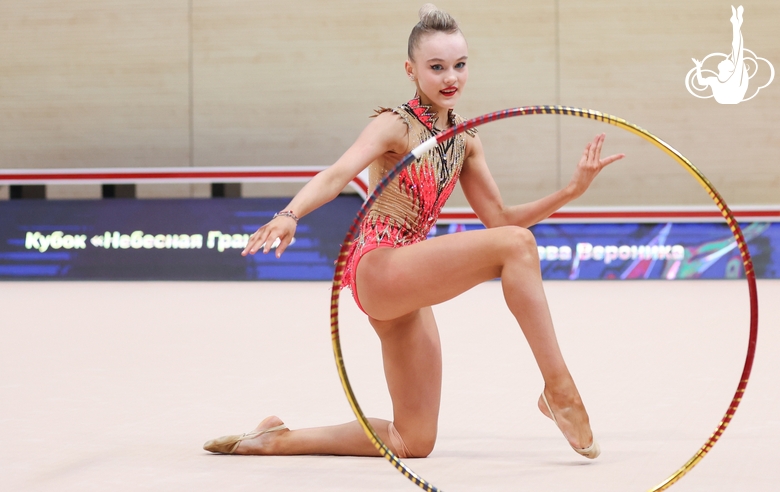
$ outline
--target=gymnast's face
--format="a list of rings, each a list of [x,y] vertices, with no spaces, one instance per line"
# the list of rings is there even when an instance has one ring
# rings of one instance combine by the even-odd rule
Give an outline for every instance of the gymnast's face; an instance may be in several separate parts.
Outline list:
[[[435,111],[447,110],[454,108],[466,84],[468,77],[467,59],[468,55],[468,48],[464,36],[459,32],[451,34],[437,32],[423,37],[414,53],[414,60],[406,61],[406,70],[408,75],[414,78],[423,103],[432,105]]]

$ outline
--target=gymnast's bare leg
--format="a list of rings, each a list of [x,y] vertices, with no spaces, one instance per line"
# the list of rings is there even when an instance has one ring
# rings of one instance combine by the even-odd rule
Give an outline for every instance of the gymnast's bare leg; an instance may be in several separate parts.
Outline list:
[[[437,327],[429,306],[446,301],[484,281],[500,276],[506,303],[524,332],[545,381],[545,393],[564,435],[573,447],[585,448],[593,442],[588,416],[559,348],[543,288],[535,240],[527,229],[510,226],[438,237],[418,244],[396,249],[385,248],[372,251],[364,256],[356,273],[359,298],[381,340],[385,372],[393,404],[394,426],[400,436],[400,444],[388,434],[389,422],[371,418],[372,425],[385,443],[399,456],[416,457],[428,456],[435,443],[441,391],[441,355]],[[236,454],[327,454],[373,456],[379,455],[356,421],[345,425],[269,433],[240,444]],[[282,422],[271,416],[261,423],[258,430],[274,427]],[[540,402],[540,410],[549,417],[546,407]]]
[[[404,442],[400,446],[394,443],[389,433],[389,421],[373,418],[369,420],[380,438],[397,454],[404,457],[423,457],[428,455],[433,448],[436,438],[441,390],[441,350],[438,331],[431,308],[422,308],[390,321],[369,320],[380,337],[386,378],[393,405],[394,425]],[[295,455],[300,454],[319,454],[365,456],[379,456],[378,451],[366,436],[358,422],[354,421],[346,424],[315,428],[267,433],[257,438],[241,442],[235,454]],[[259,424],[257,430],[272,428],[283,422],[276,417],[269,417]]]

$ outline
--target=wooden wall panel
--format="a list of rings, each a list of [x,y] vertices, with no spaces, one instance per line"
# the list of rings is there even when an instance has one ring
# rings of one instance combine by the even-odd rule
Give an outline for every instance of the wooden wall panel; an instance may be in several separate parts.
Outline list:
[[[79,0],[67,1],[0,2],[0,167],[326,165],[333,163],[358,135],[375,106],[394,106],[412,97],[413,87],[403,75],[407,35],[417,19],[420,0],[381,0],[372,2],[297,0],[278,2],[239,0]],[[557,103],[601,110],[637,123],[670,142],[702,169],[732,204],[780,204],[780,131],[780,79],[753,100],[731,107],[692,97],[682,82],[694,59],[730,49],[730,3],[723,0],[703,0],[646,2],[551,0],[533,2],[452,0],[439,3],[459,20],[470,45],[470,80],[457,111],[466,117],[512,106]],[[598,132],[608,131],[607,152],[625,151],[629,157],[604,173],[577,205],[673,205],[709,203],[698,187],[667,155],[623,131],[570,117],[532,116],[484,126],[481,132],[489,164],[508,203],[530,200],[566,184],[585,143]],[[743,30],[746,46],[780,67],[780,44],[775,30],[780,18],[780,2],[757,0],[746,6]],[[246,185],[248,194],[264,193],[264,186]],[[462,195],[455,194],[450,205],[465,205]],[[149,196],[169,193],[158,187]]]
[[[731,204],[780,204],[780,166],[776,157],[780,144],[780,83],[775,81],[754,99],[737,105],[720,105],[712,99],[698,99],[687,92],[684,82],[685,76],[694,65],[691,58],[702,59],[712,52],[731,52],[731,4],[726,1],[694,0],[686,2],[625,2],[606,0],[585,3],[572,0],[560,0],[561,64],[561,100],[565,104],[587,107],[620,116],[651,131],[675,147],[701,169]],[[638,138],[600,124],[566,120],[562,127],[562,161],[564,167],[572,168],[581,150],[581,143],[596,132],[607,130],[610,151],[623,151],[629,155],[602,176],[579,202],[588,205],[679,205],[711,203],[709,197],[671,158]],[[780,67],[780,48],[776,27],[780,19],[780,4],[773,0],[757,0],[746,6],[742,31],[746,47]],[[757,78],[768,74],[765,65]]]
[[[176,166],[189,164],[188,0],[36,0],[0,2],[0,166],[7,168],[146,166]]]
[[[458,110],[467,118],[498,110],[525,105],[556,104],[556,56],[555,1],[547,0],[534,2],[495,1],[491,2],[458,2],[458,10],[450,8],[462,25],[470,47],[470,85]],[[488,164],[506,203],[517,203],[535,199],[556,190],[558,181],[556,120],[546,116],[526,116],[485,125],[480,130],[480,137],[483,143]],[[459,193],[453,197],[453,205],[467,205]],[[451,7],[442,3],[441,8]]]
[[[98,199],[102,197],[102,187],[98,184],[80,184],[78,185],[71,184],[67,185],[46,185],[46,198],[49,199],[61,200],[82,199]]]
[[[415,89],[403,73],[408,35],[417,20],[418,1],[383,1],[357,6],[354,2],[303,0],[274,4],[242,0],[199,0],[194,3],[195,165],[330,165],[353,142],[377,106],[396,106],[412,97]],[[470,46],[470,78],[459,111],[465,117],[520,104],[551,103],[554,97],[554,12],[552,0],[507,9],[508,2],[479,3],[455,1],[440,5],[459,19]],[[551,190],[555,184],[555,145],[554,122],[536,117],[538,121],[495,124],[485,128],[482,137],[500,183],[510,199]],[[450,204],[463,206],[466,200],[456,194]]]

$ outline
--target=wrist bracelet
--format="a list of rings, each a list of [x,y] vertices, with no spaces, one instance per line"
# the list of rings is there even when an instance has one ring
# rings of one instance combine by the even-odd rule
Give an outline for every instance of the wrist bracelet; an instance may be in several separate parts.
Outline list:
[[[293,219],[296,223],[297,224],[299,220],[299,218],[291,211],[284,210],[274,214],[273,218],[282,217],[288,217]]]

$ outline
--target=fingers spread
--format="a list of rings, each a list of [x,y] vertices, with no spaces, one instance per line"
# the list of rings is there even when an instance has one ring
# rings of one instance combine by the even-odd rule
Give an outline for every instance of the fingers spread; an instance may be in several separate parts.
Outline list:
[[[255,233],[250,236],[246,246],[241,254],[245,256],[249,254],[253,255],[262,249],[263,254],[267,254],[272,249],[277,248],[276,256],[280,257],[288,245],[293,242],[296,228],[296,222],[291,220],[287,217],[282,217],[283,220],[276,220],[276,218],[258,229]]]
[[[280,241],[280,242],[276,247],[276,257],[279,259],[286,249],[292,242],[292,238],[285,238],[284,240]]]
[[[600,156],[606,136],[605,133],[603,133],[595,138],[596,143],[597,141],[593,164],[594,166],[598,167],[599,170],[609,164],[625,157],[625,154],[615,154],[605,158],[601,160]]]
[[[270,235],[263,245],[264,249],[263,253],[266,254],[273,248],[276,248],[281,242],[281,237],[274,237],[272,241]]]
[[[265,241],[266,232],[265,230],[265,226],[263,226],[250,237],[248,242],[245,248],[242,252],[242,256],[246,256],[248,254],[255,254]]]

